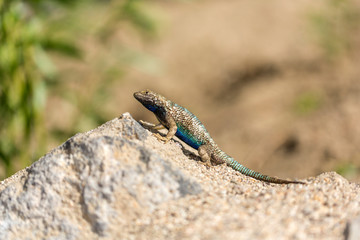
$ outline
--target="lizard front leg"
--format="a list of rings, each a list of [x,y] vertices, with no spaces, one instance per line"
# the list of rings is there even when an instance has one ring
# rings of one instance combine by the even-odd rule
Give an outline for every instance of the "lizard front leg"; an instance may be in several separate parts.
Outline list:
[[[174,120],[170,117],[169,116],[166,120],[169,126],[169,129],[167,134],[165,137],[160,135],[161,134],[155,133],[154,136],[158,139],[163,141],[166,143],[172,138],[173,138],[177,130],[177,126]],[[145,127],[150,128],[156,130],[160,130],[165,128],[163,124],[160,123],[155,125],[155,124],[150,123],[142,120],[138,121]]]
[[[154,135],[160,140],[164,141],[166,143],[175,136],[175,134],[177,131],[177,126],[175,121],[172,117],[168,116],[167,118],[166,116],[166,121],[169,128],[167,135],[164,137],[157,133],[157,134]]]
[[[157,124],[157,125],[141,120],[139,120],[140,124],[144,126],[145,127],[150,128],[156,130],[160,130],[166,128],[160,123]]]

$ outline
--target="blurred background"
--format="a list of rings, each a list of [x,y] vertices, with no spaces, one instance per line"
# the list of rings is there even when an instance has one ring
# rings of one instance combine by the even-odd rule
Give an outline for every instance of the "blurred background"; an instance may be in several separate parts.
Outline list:
[[[246,166],[266,174],[287,178],[303,178],[329,171],[335,171],[352,181],[360,181],[360,2],[353,0],[290,1],[284,0],[191,0],[26,0],[0,0],[0,180],[25,167],[78,132],[87,131],[126,112],[130,112],[134,118],[155,122],[156,118],[133,98],[133,92],[149,88],[186,107],[200,118],[221,148]]]

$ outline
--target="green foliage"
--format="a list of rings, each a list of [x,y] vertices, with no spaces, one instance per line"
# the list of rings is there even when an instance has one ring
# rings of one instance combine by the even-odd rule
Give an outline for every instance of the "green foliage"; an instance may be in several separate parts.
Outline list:
[[[27,164],[30,155],[34,154],[28,141],[32,137],[42,138],[42,132],[39,127],[43,120],[43,111],[46,95],[46,88],[43,80],[48,74],[52,74],[51,66],[44,58],[45,54],[40,42],[41,30],[41,24],[37,19],[28,16],[26,5],[19,1],[1,1],[0,4],[0,105],[0,159],[4,166],[7,175],[11,174],[14,170],[14,161],[20,161],[22,165]]]
[[[325,7],[309,15],[310,24],[319,44],[323,50],[324,54],[328,59],[333,60],[340,55],[349,53],[354,45],[354,32],[359,29],[360,9],[354,3],[352,0],[325,0]]]
[[[11,175],[15,171],[26,166],[43,154],[46,148],[46,142],[49,138],[61,141],[79,131],[91,128],[105,121],[108,115],[104,114],[103,105],[111,94],[114,82],[124,75],[126,63],[130,59],[137,64],[136,59],[145,59],[139,54],[129,56],[127,48],[117,43],[115,51],[105,51],[112,54],[102,58],[96,59],[92,62],[94,71],[98,71],[102,80],[98,82],[85,94],[79,94],[76,90],[69,88],[68,82],[64,79],[59,80],[63,74],[59,73],[55,65],[49,56],[50,51],[55,52],[67,57],[71,57],[76,61],[81,60],[84,52],[77,46],[82,46],[82,42],[77,38],[97,34],[102,38],[101,33],[107,32],[106,37],[111,37],[117,22],[126,22],[135,29],[149,37],[156,32],[156,23],[148,12],[143,0],[124,0],[118,1],[80,0],[76,1],[68,0],[0,0],[0,169],[5,169],[4,173],[0,173],[0,178]],[[56,129],[46,130],[45,124],[44,109],[48,93],[57,95],[62,99],[76,104],[80,111],[72,120],[73,124],[69,129],[63,130]],[[103,10],[104,22],[98,23],[86,13],[92,6],[93,10]],[[109,48],[109,42],[105,41],[105,45]]]
[[[322,101],[321,97],[318,93],[314,92],[306,92],[304,93],[303,93],[296,98],[294,104],[293,103],[293,108],[296,113],[300,115],[308,115],[313,112],[320,108]]]
[[[46,38],[47,39],[42,39],[41,43],[44,49],[48,51],[58,52],[69,57],[71,57],[81,59],[82,57],[82,53],[80,49],[76,46],[74,44],[72,41],[70,41],[62,39],[58,39]]]
[[[118,1],[114,0],[109,2],[108,16],[105,17],[105,24],[102,25],[99,31],[99,37],[104,40],[108,40],[109,36],[111,36],[114,31],[114,27],[116,27],[118,22],[127,23],[136,29],[137,29],[139,33],[143,34],[146,39],[152,38],[157,35],[158,31],[158,23],[155,19],[150,12],[151,8],[149,2],[150,1],[138,0],[128,0]]]
[[[150,34],[154,33],[156,29],[156,25],[153,20],[149,15],[147,15],[141,4],[138,4],[142,1],[134,0],[130,0],[125,2],[121,9],[120,14],[119,16],[122,17],[126,18],[132,22],[135,26],[139,28],[145,32]]]
[[[358,176],[359,176],[360,170],[360,168],[355,165],[356,164],[350,163],[344,163],[337,167],[336,172],[341,175],[349,179],[352,179]]]

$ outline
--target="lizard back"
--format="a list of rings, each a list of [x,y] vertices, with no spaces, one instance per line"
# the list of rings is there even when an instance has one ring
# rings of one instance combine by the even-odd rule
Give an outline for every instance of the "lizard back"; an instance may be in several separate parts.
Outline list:
[[[210,135],[203,124],[201,122],[195,115],[185,108],[179,105],[174,103],[170,112],[176,123],[178,129],[175,135],[187,144],[193,148],[198,149],[201,145],[210,143],[214,143]]]

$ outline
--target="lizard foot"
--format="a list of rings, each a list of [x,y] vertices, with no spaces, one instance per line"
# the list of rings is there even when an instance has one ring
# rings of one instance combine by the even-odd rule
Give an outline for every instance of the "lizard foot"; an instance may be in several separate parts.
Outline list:
[[[166,137],[161,136],[161,135],[157,133],[153,135],[159,140],[165,142],[163,143],[167,143],[170,139],[169,139]]]
[[[202,162],[200,163],[204,165],[204,166],[209,168],[212,167],[211,163],[209,162]]]

